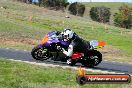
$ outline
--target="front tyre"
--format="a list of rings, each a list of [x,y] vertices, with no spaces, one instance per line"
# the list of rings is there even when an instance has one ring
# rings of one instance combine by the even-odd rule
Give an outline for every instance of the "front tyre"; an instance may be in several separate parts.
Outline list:
[[[47,60],[49,58],[49,54],[47,49],[45,47],[41,48],[40,48],[37,46],[33,48],[31,52],[32,57],[37,60]]]

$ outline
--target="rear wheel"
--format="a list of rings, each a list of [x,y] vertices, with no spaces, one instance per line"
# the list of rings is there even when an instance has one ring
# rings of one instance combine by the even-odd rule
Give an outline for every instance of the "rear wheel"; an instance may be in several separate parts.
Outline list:
[[[99,51],[95,51],[95,50],[91,52],[89,52],[89,54],[88,59],[85,61],[84,61],[83,65],[87,67],[92,67],[97,66],[100,62],[101,64],[102,59],[102,55]]]
[[[32,57],[37,60],[47,60],[49,57],[48,49],[44,48],[46,47],[41,48],[37,48],[39,47],[37,46],[33,48],[31,52]]]

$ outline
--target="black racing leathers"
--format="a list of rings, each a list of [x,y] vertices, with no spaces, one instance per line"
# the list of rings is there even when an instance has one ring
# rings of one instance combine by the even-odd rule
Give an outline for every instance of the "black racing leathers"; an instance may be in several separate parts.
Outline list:
[[[89,50],[90,46],[90,43],[89,42],[84,40],[74,33],[74,35],[72,39],[71,40],[71,44],[69,44],[73,46],[73,52],[81,52],[85,53]]]

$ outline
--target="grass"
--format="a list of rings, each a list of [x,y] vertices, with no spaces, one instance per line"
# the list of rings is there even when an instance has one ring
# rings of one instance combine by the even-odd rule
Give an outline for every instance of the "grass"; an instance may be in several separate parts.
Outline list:
[[[3,48],[7,48],[5,47],[11,48],[15,48],[24,50],[25,49],[31,51],[32,47],[38,44],[39,42],[42,38],[48,31],[57,30],[61,30],[67,27],[69,27],[73,29],[79,36],[86,40],[90,40],[94,39],[101,40],[105,41],[106,45],[107,46],[103,48],[107,51],[105,53],[108,58],[109,50],[107,49],[110,49],[112,53],[113,52],[114,56],[110,54],[110,56],[113,56],[108,60],[123,61],[124,61],[124,58],[126,58],[125,61],[128,62],[132,62],[132,59],[127,59],[132,57],[131,52],[132,54],[132,35],[129,33],[132,33],[132,30],[130,29],[125,29],[112,26],[105,24],[95,22],[85,18],[73,16],[68,14],[68,15],[72,18],[68,18],[70,19],[65,18],[65,15],[67,15],[67,13],[62,13],[59,11],[48,10],[45,8],[27,4],[16,2],[12,2],[12,0],[6,2],[6,0],[1,0],[0,2],[0,6],[7,6],[7,9],[4,9],[0,8],[0,42],[0,47]],[[118,59],[117,56],[121,57],[123,59]],[[110,46],[110,48],[106,48]],[[115,51],[114,53],[113,51],[114,49]]]
[[[103,6],[109,8],[110,8],[111,15],[110,20],[110,24],[113,25],[114,25],[113,22],[114,24],[114,20],[112,19],[114,19],[113,15],[118,12],[120,11],[118,10],[120,6],[125,5],[123,4],[130,6],[128,7],[132,7],[132,3],[122,2],[84,2],[86,3],[82,3],[86,6],[86,9],[84,15],[85,16],[90,19],[89,12],[92,6],[93,7]]]
[[[117,9],[118,11],[118,8],[124,4],[126,4],[130,6],[131,6],[131,3],[123,2],[87,2],[89,3],[86,2],[84,3],[83,4],[88,7],[99,6],[103,6],[111,8],[113,11],[113,9]]]
[[[132,83],[128,84],[87,84],[83,86],[81,86],[77,84],[75,79],[78,71],[70,69],[55,68],[40,66],[39,66],[28,64],[21,62],[16,62],[8,60],[3,59],[5,58],[0,58],[0,88],[107,88],[132,88]],[[88,74],[91,74],[93,72],[88,72]]]
[[[132,4],[132,3],[122,2],[87,2],[89,3],[86,2],[82,4],[86,5],[85,6],[89,8],[99,6],[104,6],[110,8],[112,15],[117,12],[118,12],[119,7],[125,4],[126,5],[130,6],[131,8]]]

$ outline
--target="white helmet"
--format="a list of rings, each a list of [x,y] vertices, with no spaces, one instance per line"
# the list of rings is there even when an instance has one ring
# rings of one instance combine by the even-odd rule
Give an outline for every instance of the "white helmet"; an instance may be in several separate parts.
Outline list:
[[[64,41],[66,41],[72,38],[74,33],[71,29],[64,29],[63,34]]]

